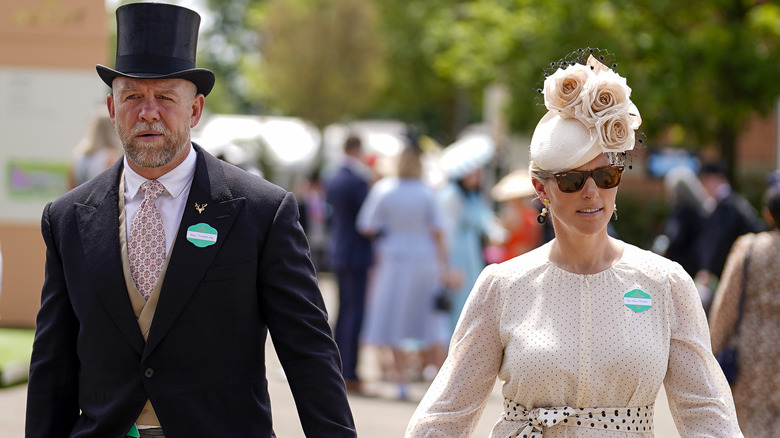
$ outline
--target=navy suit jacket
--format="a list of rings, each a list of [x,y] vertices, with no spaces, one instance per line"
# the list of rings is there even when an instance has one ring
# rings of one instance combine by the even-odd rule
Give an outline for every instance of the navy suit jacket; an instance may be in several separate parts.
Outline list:
[[[46,206],[42,220],[42,232],[46,247],[46,272],[32,356],[28,393],[26,437],[124,437],[149,397],[167,437],[273,437],[265,367],[264,347],[268,331],[288,379],[305,433],[310,437],[355,437],[355,431],[340,370],[339,355],[331,334],[305,236],[298,222],[298,209],[292,194],[268,182],[221,161],[195,146],[198,164],[164,280],[147,342],[143,339],[131,305],[123,274],[119,238],[118,184],[123,165],[122,159],[107,171]],[[206,222],[218,231],[217,243],[200,249],[185,239],[188,226]],[[209,204],[200,215],[193,204]]]
[[[329,225],[331,229],[329,252],[330,264],[333,269],[352,269],[359,268],[366,269],[372,265],[372,250],[370,240],[357,232],[356,221],[360,209],[368,193],[368,183],[364,178],[354,172],[350,167],[345,165],[336,172],[327,183],[326,194],[327,203],[331,206],[331,216]]]
[[[719,200],[714,210],[707,221],[700,239],[699,248],[701,260],[700,268],[705,269],[719,278],[722,274],[726,260],[731,247],[738,237],[747,233],[764,231],[764,227],[755,211],[746,199],[732,191],[729,195]]]

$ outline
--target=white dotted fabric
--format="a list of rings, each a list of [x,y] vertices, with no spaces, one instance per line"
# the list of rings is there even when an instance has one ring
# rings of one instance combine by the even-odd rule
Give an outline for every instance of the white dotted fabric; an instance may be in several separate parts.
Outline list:
[[[407,437],[468,437],[476,425],[497,378],[503,383],[502,392],[505,399],[525,411],[558,407],[583,408],[591,412],[652,406],[663,383],[676,424],[682,437],[740,437],[730,390],[711,352],[707,322],[693,281],[677,263],[627,244],[620,261],[611,268],[596,274],[573,274],[557,267],[548,260],[549,244],[499,265],[491,265],[484,270],[471,293],[451,342],[448,359],[414,414],[406,433]],[[652,431],[627,431],[608,428],[573,427],[567,424],[543,428],[545,438],[576,437],[653,437]],[[491,434],[493,438],[516,437],[527,426],[527,422],[508,420],[505,413],[488,413],[500,417]],[[624,295],[636,289],[651,295],[652,307],[637,313],[625,305]]]

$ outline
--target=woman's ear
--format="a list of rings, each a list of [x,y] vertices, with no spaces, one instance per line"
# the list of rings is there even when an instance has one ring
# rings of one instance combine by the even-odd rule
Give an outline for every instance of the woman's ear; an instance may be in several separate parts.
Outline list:
[[[532,183],[534,187],[538,197],[543,200],[547,198],[546,193],[544,182],[538,179],[534,178],[532,178]]]

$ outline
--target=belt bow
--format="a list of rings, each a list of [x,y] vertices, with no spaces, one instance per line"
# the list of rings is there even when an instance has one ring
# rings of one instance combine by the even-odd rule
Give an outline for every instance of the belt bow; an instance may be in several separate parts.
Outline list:
[[[522,438],[542,438],[546,428],[562,425],[568,426],[635,433],[645,433],[653,430],[653,406],[609,408],[585,408],[559,407],[526,409],[511,400],[505,399],[505,410],[503,419],[519,423],[517,432],[513,432],[513,437]]]

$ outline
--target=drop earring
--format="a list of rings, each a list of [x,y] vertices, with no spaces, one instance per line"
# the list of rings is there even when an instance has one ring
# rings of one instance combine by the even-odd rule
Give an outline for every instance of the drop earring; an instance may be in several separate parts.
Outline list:
[[[540,213],[537,217],[537,222],[540,224],[544,224],[547,220],[547,215],[549,212],[549,201],[550,200],[547,199],[543,200],[543,202],[544,206]]]
[[[616,222],[618,220],[618,216],[617,209],[618,211],[616,204],[614,204],[613,209],[613,217]]]

